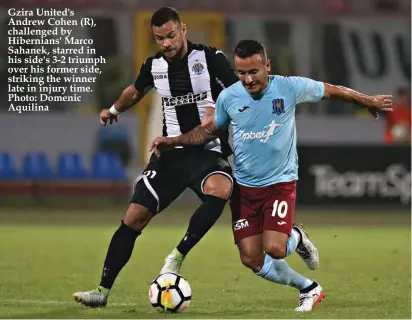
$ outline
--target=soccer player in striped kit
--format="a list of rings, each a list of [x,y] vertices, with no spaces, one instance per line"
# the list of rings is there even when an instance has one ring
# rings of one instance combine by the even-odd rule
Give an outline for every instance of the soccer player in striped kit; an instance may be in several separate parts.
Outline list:
[[[231,152],[228,142],[228,130],[222,130],[219,135],[202,145],[176,148],[165,153],[160,157],[152,156],[148,165],[135,182],[133,195],[126,213],[119,227],[112,237],[104,264],[99,287],[90,291],[73,293],[74,300],[90,307],[102,307],[106,305],[110,291],[119,273],[131,257],[135,241],[152,217],[164,210],[187,188],[192,189],[203,202],[192,216],[186,233],[180,242],[167,258],[161,272],[172,272],[179,273],[181,264],[188,253],[210,229],[222,214],[225,205],[231,194],[233,186],[232,170],[227,160]],[[189,132],[200,124],[208,107],[213,106],[220,92],[238,80],[236,72],[224,54],[215,48],[201,44],[194,44],[186,39],[186,27],[176,10],[164,6],[153,14],[151,21],[154,37],[160,49],[159,53],[147,59],[141,67],[140,72],[134,84],[127,87],[111,108],[102,110],[99,121],[104,124],[117,122],[120,113],[132,107],[150,90],[154,88],[162,99],[163,117],[163,136],[173,137]]]

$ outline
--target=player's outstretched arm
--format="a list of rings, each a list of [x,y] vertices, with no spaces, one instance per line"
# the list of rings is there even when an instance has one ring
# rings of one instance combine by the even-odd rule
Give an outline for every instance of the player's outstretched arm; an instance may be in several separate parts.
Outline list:
[[[163,150],[173,148],[179,146],[188,146],[201,145],[213,140],[216,139],[216,133],[219,132],[215,122],[214,115],[215,109],[212,107],[208,107],[206,110],[201,124],[190,131],[186,133],[176,137],[158,137],[153,140],[150,147],[150,151],[155,153],[158,157],[160,155],[160,151]]]
[[[133,106],[141,100],[145,93],[141,93],[136,89],[134,83],[124,89],[117,101],[113,105],[110,109],[103,109],[100,114],[100,120],[101,124],[106,125],[107,121],[111,124],[114,122],[118,122],[118,118],[119,114],[127,110]]]
[[[369,96],[346,87],[333,85],[325,83],[325,88],[324,99],[335,99],[357,104],[364,107],[368,108],[369,112],[377,119],[379,118],[379,111],[384,112],[388,112],[392,111],[392,103],[393,105],[392,95],[379,95]]]
[[[117,112],[121,113],[127,110],[133,106],[140,101],[143,97],[145,93],[143,92],[141,93],[136,89],[134,84],[132,84],[125,88],[119,97],[117,101],[113,105],[117,111]]]
[[[100,122],[105,126],[109,119],[111,125],[114,121],[118,123],[118,118],[119,114],[127,110],[133,106],[141,100],[147,92],[148,92],[154,87],[154,83],[153,76],[151,72],[152,58],[148,58],[142,65],[138,76],[134,84],[130,85],[124,89],[117,101],[113,105],[110,109],[105,109],[101,111],[100,118]]]

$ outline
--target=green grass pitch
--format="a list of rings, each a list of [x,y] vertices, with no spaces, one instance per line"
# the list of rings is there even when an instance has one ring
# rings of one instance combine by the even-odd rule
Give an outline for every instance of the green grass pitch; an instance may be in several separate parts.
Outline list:
[[[188,210],[171,210],[156,218],[137,241],[131,261],[121,273],[112,291],[108,306],[102,309],[89,309],[75,303],[70,295],[75,291],[92,289],[97,286],[108,243],[122,216],[124,209],[113,208],[103,212],[63,210],[4,210],[0,214],[0,318],[247,318],[411,318],[411,252],[410,217],[408,213],[384,212],[375,213],[359,212],[333,212],[299,211],[296,219],[304,222],[311,238],[318,246],[320,253],[320,267],[315,271],[308,270],[296,254],[287,258],[288,263],[299,272],[317,280],[325,289],[326,299],[310,314],[297,314],[292,311],[298,305],[298,294],[294,289],[271,283],[259,278],[240,264],[238,253],[233,241],[227,211],[221,220],[188,256],[182,270],[182,274],[192,286],[192,301],[188,310],[181,314],[162,314],[153,309],[148,300],[148,288],[151,281],[158,273],[165,257],[183,236],[190,214]]]

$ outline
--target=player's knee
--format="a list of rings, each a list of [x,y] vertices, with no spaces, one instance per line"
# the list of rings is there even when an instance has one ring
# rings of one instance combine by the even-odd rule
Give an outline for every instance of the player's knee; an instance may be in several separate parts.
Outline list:
[[[286,255],[287,251],[286,244],[280,243],[275,243],[265,243],[264,245],[264,249],[266,253],[274,259],[283,259]]]
[[[259,272],[262,268],[264,263],[264,259],[262,256],[258,255],[251,255],[241,254],[240,258],[243,265],[248,268],[255,272]]]
[[[231,180],[226,176],[222,174],[214,174],[210,176],[209,176],[204,183],[203,187],[203,191],[205,195],[210,195],[226,200],[228,200],[231,194],[233,185]]]
[[[124,218],[124,223],[130,227],[136,230],[142,231],[146,226],[149,222],[153,216],[153,215],[149,210],[149,209],[139,204],[133,203],[131,203],[128,208],[126,214]]]

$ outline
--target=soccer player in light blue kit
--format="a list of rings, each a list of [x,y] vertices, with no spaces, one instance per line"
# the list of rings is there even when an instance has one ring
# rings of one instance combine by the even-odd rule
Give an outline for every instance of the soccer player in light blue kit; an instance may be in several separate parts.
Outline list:
[[[232,125],[236,184],[231,197],[231,204],[234,238],[239,250],[242,263],[264,279],[284,285],[290,285],[300,291],[300,302],[295,311],[309,311],[325,297],[322,286],[296,272],[282,259],[296,251],[311,270],[315,269],[319,262],[318,250],[308,237],[302,225],[294,224],[294,214],[296,194],[296,181],[298,177],[298,159],[296,146],[295,108],[299,103],[318,102],[322,99],[337,99],[356,103],[367,108],[378,119],[378,111],[391,111],[392,99],[391,95],[368,96],[347,88],[328,84],[301,77],[269,76],[270,64],[264,48],[259,42],[252,40],[243,40],[237,46],[234,52],[234,60],[240,81],[225,89],[219,96],[215,108],[211,107],[203,120],[202,124],[191,131],[178,137],[158,137],[152,143],[152,149],[159,157],[161,151],[177,146],[200,145],[213,138],[218,131]]]

